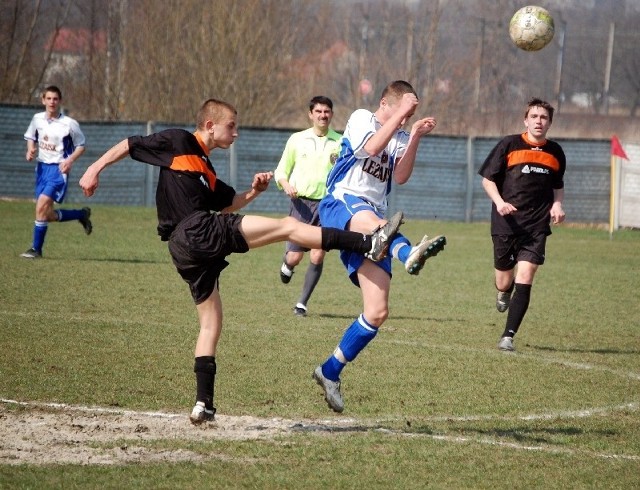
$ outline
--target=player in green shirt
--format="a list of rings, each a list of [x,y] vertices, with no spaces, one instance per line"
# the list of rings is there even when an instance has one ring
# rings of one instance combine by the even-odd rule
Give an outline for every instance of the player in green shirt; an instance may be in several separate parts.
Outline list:
[[[291,200],[289,215],[305,223],[320,226],[318,204],[326,194],[326,179],[339,153],[341,135],[329,127],[333,116],[333,102],[326,96],[315,96],[310,100],[308,116],[312,124],[312,128],[292,134],[288,140],[274,175],[277,184]],[[302,261],[305,252],[310,251],[310,262],[306,273],[302,291],[298,301],[293,309],[295,315],[306,316],[308,301],[322,274],[325,251],[318,249],[308,249],[287,241],[280,273],[281,280],[285,285],[290,282],[295,267]]]

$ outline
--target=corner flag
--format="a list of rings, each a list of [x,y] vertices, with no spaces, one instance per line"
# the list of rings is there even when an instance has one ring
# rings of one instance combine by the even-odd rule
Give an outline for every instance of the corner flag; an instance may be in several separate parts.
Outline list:
[[[621,143],[617,136],[613,135],[611,141],[611,155],[620,157],[624,159],[629,160],[623,148],[622,147]]]
[[[618,228],[617,219],[617,213],[619,206],[618,200],[619,196],[619,179],[618,177],[620,170],[616,157],[622,158],[628,160],[627,156],[618,137],[613,134],[611,141],[611,161],[610,184],[610,204],[609,231],[610,239],[612,239],[613,231]]]

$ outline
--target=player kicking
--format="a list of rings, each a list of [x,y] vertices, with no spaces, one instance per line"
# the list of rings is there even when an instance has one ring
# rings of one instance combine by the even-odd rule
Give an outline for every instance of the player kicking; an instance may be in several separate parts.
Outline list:
[[[320,202],[320,219],[323,225],[360,232],[383,224],[392,180],[399,184],[407,182],[412,173],[420,138],[434,130],[437,121],[430,116],[414,122],[410,134],[401,129],[414,114],[418,103],[417,95],[411,85],[404,81],[394,81],[382,91],[379,107],[375,113],[362,109],[357,110],[349,117],[343,137],[341,152],[328,178],[328,195]],[[391,257],[375,263],[357,252],[342,250],[341,258],[351,280],[362,291],[363,311],[346,330],[335,351],[313,373],[313,378],[322,387],[328,406],[337,412],[343,412],[344,405],[340,389],[340,374],[347,363],[353,361],[375,336],[389,314],[388,304],[391,276]],[[409,274],[418,275],[427,259],[436,255],[445,248],[446,240],[445,236],[425,237],[414,247],[404,235],[396,234],[390,246],[390,253],[402,263]]]
[[[269,172],[255,174],[250,190],[239,193],[218,178],[209,158],[210,151],[216,148],[228,148],[237,138],[237,112],[231,104],[211,98],[201,106],[197,116],[196,131],[192,133],[181,129],[170,129],[146,136],[132,136],[115,145],[88,168],[79,183],[87,197],[93,195],[98,186],[100,172],[128,155],[136,160],[160,167],[156,196],[158,219],[158,232],[162,240],[168,242],[168,248],[177,271],[189,286],[198,313],[200,329],[195,349],[194,369],[196,380],[196,396],[190,419],[195,425],[215,419],[214,394],[217,345],[221,334],[223,314],[219,286],[219,276],[229,263],[224,258],[233,253],[244,253],[251,249],[287,240],[312,249],[348,249],[378,262],[386,256],[390,241],[402,223],[402,213],[398,213],[387,222],[382,221],[374,226],[375,230],[363,233],[311,226],[290,217],[278,219],[232,213],[252,202],[261,192],[266,190],[273,175]]]

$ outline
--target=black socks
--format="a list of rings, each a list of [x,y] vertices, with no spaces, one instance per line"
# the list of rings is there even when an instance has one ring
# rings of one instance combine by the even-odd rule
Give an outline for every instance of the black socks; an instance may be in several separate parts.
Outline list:
[[[505,329],[502,336],[505,337],[513,337],[517,332],[528,309],[531,293],[532,285],[526,284],[521,284],[517,283],[515,286],[515,290],[511,299],[508,312]]]
[[[209,356],[195,357],[194,370],[196,375],[197,393],[196,401],[205,402],[205,409],[213,410],[214,387],[216,368],[215,357]]]
[[[322,249],[326,251],[338,249],[339,250],[348,250],[363,254],[364,254],[370,251],[372,246],[371,236],[360,233],[343,230],[322,227]]]

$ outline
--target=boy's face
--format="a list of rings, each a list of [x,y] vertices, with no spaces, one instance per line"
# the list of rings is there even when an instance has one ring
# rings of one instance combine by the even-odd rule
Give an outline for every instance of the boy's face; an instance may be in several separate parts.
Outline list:
[[[545,138],[551,124],[549,114],[546,108],[538,106],[534,106],[530,108],[524,121],[525,126],[529,135],[535,140],[541,140]]]
[[[47,112],[50,114],[58,114],[59,105],[61,100],[59,96],[56,92],[47,91],[43,94],[42,99],[42,103],[45,107]]]
[[[213,135],[216,145],[221,148],[228,148],[235,140],[238,136],[237,116],[233,112],[226,110],[219,120],[220,121],[211,124],[210,129]]]

